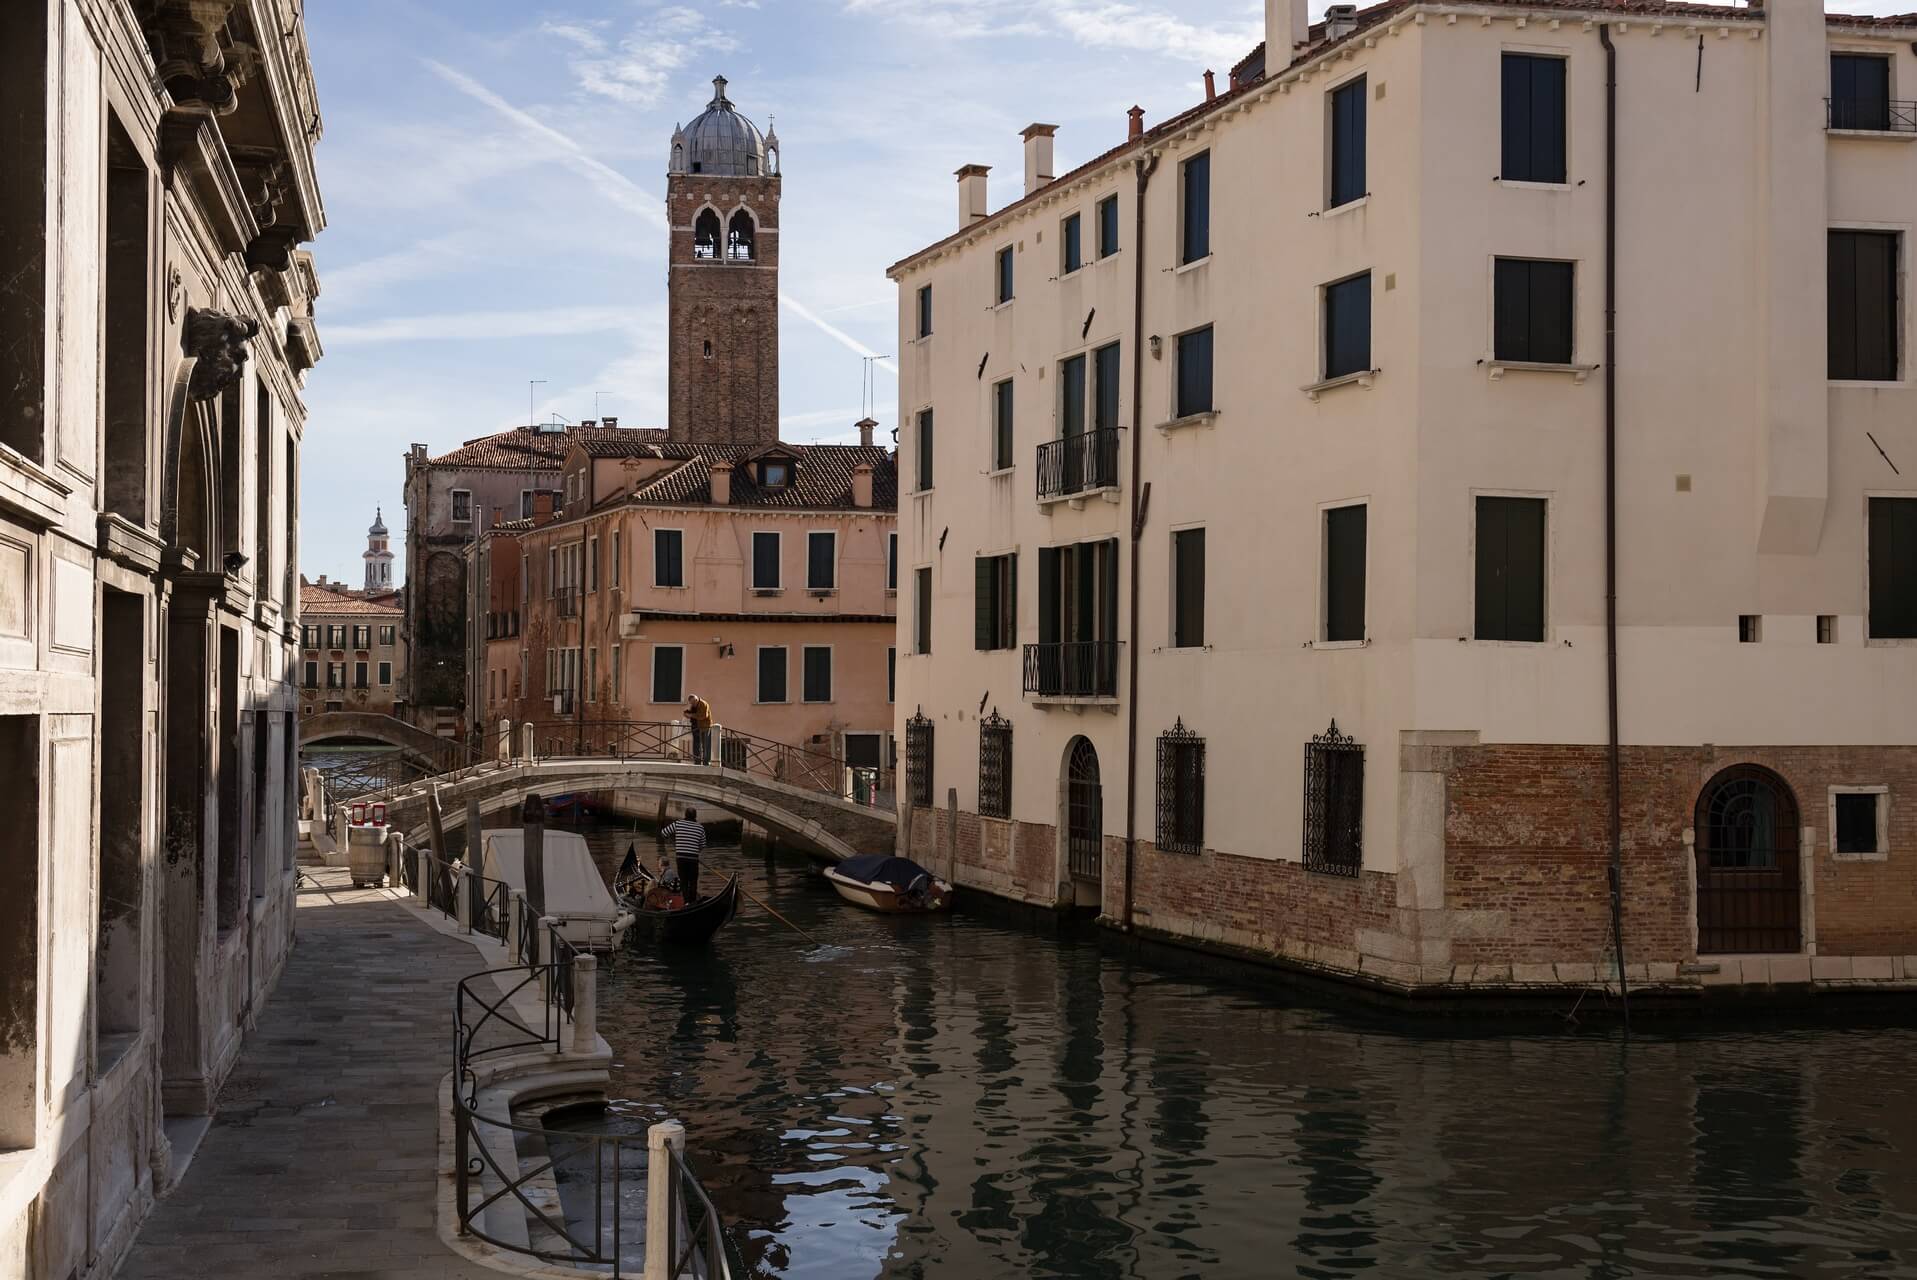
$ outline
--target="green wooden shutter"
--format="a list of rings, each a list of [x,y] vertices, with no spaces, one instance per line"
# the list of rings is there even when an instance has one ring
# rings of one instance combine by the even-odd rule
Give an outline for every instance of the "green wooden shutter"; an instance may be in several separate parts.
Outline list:
[[[1039,560],[1039,644],[1057,644],[1060,640],[1060,616],[1059,549],[1054,547],[1041,547],[1038,552]]]
[[[975,561],[975,649],[988,650],[996,647],[996,629],[994,623],[995,586],[994,561],[987,557],[977,557]]]

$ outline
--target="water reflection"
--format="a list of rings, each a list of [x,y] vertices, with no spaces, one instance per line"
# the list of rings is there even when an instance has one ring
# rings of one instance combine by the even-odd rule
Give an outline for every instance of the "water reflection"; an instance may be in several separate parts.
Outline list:
[[[800,1277],[1233,1277],[1395,1275],[1590,1277],[1917,1277],[1917,1031],[1907,1028],[1640,1033],[1627,1048],[1611,1034],[1396,1024],[1186,976],[1110,954],[1086,937],[1039,935],[970,918],[901,921],[848,909],[799,862],[719,850],[714,859],[796,924],[838,949],[822,952],[748,903],[710,951],[622,955],[601,996],[623,1122],[639,1127],[665,1110],[686,1122],[697,1165],[756,1275]],[[600,849],[609,870],[624,845]]]

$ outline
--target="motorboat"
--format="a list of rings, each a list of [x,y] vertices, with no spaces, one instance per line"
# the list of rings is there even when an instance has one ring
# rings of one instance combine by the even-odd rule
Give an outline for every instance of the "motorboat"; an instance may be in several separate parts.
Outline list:
[[[823,874],[842,898],[851,903],[884,913],[922,913],[943,910],[949,907],[955,892],[953,886],[910,859],[884,854],[866,854],[851,857],[825,869]]]
[[[605,953],[617,947],[634,921],[633,913],[623,906],[608,887],[593,860],[586,839],[577,833],[547,829],[541,838],[545,915],[555,921],[561,937],[577,949]],[[524,836],[521,830],[505,829],[484,832],[480,871],[483,879],[502,883],[514,892],[526,893]]]
[[[736,876],[726,876],[718,891],[688,904],[677,891],[677,881],[664,883],[640,863],[635,849],[630,848],[614,881],[621,905],[634,916],[636,935],[657,941],[679,944],[704,944],[737,914],[740,891]]]

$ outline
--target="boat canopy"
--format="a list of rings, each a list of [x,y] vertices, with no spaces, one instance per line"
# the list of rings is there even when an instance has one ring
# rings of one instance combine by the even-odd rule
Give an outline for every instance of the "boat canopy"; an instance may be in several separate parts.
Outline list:
[[[593,860],[585,838],[577,833],[548,830],[543,834],[542,849],[546,914],[555,917],[615,917],[620,909]],[[523,834],[520,830],[503,829],[485,832],[482,854],[481,874],[488,879],[500,880],[523,894],[526,887]]]
[[[864,854],[845,859],[834,868],[842,876],[867,883],[885,883],[900,889],[908,888],[922,877],[931,879],[931,872],[910,859],[884,854]]]

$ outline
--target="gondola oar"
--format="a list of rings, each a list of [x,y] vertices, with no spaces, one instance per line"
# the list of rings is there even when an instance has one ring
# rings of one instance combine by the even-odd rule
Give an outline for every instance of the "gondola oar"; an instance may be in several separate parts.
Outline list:
[[[798,932],[816,945],[822,947],[828,947],[832,945],[824,943],[813,935],[791,921],[740,885],[739,890],[741,894],[773,916],[777,920]]]

